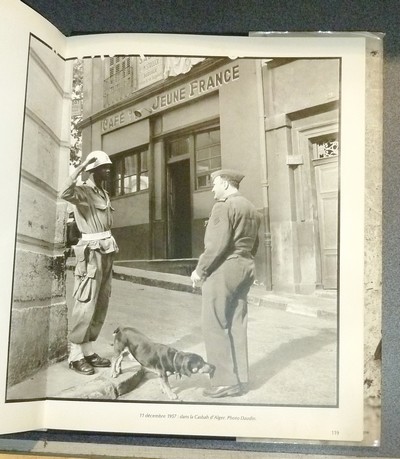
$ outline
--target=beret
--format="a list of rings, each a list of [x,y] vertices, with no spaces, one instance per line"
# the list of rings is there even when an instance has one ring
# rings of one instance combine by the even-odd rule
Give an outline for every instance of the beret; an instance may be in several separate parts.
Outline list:
[[[237,171],[230,169],[222,169],[211,173],[211,179],[213,180],[217,177],[222,175],[230,178],[240,183],[240,181],[244,178],[244,174],[241,173]]]

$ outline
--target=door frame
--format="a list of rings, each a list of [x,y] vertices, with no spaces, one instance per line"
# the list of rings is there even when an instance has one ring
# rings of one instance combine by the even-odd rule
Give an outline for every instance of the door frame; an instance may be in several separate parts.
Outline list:
[[[167,258],[176,258],[173,254],[175,251],[175,242],[174,231],[172,227],[173,223],[171,216],[171,198],[172,186],[171,182],[172,178],[171,173],[171,166],[184,161],[189,161],[189,191],[190,195],[189,208],[189,216],[190,225],[188,229],[190,230],[190,243],[192,243],[191,239],[192,235],[193,206],[193,198],[192,165],[191,156],[189,152],[188,154],[181,155],[170,159],[169,161],[167,157],[166,164],[166,212],[167,230],[166,234],[167,242]]]
[[[305,124],[293,129],[292,135],[293,143],[293,153],[301,158],[301,163],[304,168],[304,175],[303,180],[309,180],[311,187],[311,202],[315,213],[316,210],[316,218],[314,218],[314,224],[315,270],[316,275],[315,284],[315,289],[324,289],[323,280],[322,252],[318,203],[314,165],[314,154],[313,149],[316,141],[336,134],[340,142],[340,135],[338,119],[335,109],[332,113],[335,118],[331,118],[325,111],[326,116],[322,121],[315,120],[307,125]],[[338,159],[338,217],[337,264],[337,273],[336,284],[338,287],[339,273],[340,245],[340,227],[339,223],[340,217],[340,203],[339,199],[340,195],[340,153]],[[304,203],[301,197],[297,206],[303,208]],[[300,214],[304,209],[298,209]]]

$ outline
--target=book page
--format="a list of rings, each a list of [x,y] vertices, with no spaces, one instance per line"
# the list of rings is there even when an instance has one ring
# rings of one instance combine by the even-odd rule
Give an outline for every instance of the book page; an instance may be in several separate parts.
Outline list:
[[[0,185],[2,194],[5,198],[3,210],[4,216],[4,223],[2,231],[2,254],[0,265],[2,280],[0,290],[2,304],[9,305],[1,309],[1,330],[2,350],[0,362],[0,391],[1,395],[0,422],[0,431],[3,433],[44,428],[44,403],[39,401],[29,403],[9,404],[5,403],[8,365],[7,360],[8,347],[12,344],[8,340],[10,329],[10,311],[13,283],[13,267],[15,258],[16,224],[18,213],[20,170],[23,135],[29,49],[31,34],[36,32],[45,41],[52,44],[55,52],[65,53],[66,45],[65,37],[51,24],[21,2],[7,1],[1,3],[1,17],[4,25],[1,29],[2,44],[1,49],[2,57],[8,68],[1,76],[3,91],[3,99],[4,109],[1,115],[1,125],[3,144],[3,153],[2,157],[4,174]],[[49,114],[56,119],[62,119],[62,111]],[[41,329],[36,329],[35,333],[41,333]],[[27,324],[27,333],[30,328]]]
[[[304,440],[361,441],[363,437],[365,205],[365,104],[366,38],[359,36],[253,38],[140,35],[108,35],[67,38],[68,45],[55,60],[44,49],[56,49],[53,37],[37,33],[31,38],[29,75],[45,68],[58,95],[42,105],[56,110],[62,121],[49,133],[51,122],[35,97],[35,85],[28,86],[21,112],[26,140],[33,140],[32,124],[41,126],[50,139],[35,150],[30,142],[23,143],[21,170],[14,166],[15,209],[21,210],[17,228],[15,271],[12,256],[8,265],[10,286],[7,324],[11,320],[10,334],[6,333],[4,362],[9,377],[3,409],[25,409],[40,404],[45,407],[43,427],[51,429]],[[247,331],[249,378],[240,394],[219,398],[208,397],[207,389],[211,382],[208,373],[169,379],[175,399],[162,392],[155,375],[144,374],[126,357],[122,362],[122,374],[112,377],[110,369],[98,369],[93,377],[76,374],[68,366],[68,334],[73,304],[73,255],[62,264],[69,208],[55,196],[70,172],[69,118],[75,57],[83,61],[83,100],[75,105],[81,107],[82,159],[92,150],[105,150],[113,164],[109,193],[114,212],[113,234],[120,250],[114,262],[110,308],[97,344],[114,365],[113,348],[117,348],[112,333],[117,326],[133,326],[155,342],[209,359],[201,324],[202,292],[192,288],[188,270],[202,253],[205,228],[213,205],[211,173],[221,168],[239,170],[244,176],[239,190],[261,214],[260,243],[255,259],[255,277],[248,295]],[[35,312],[51,311],[44,317],[48,324],[49,362],[28,375],[25,369],[13,368],[9,356],[28,363],[29,350],[18,356],[21,333],[27,327],[18,317],[30,317],[29,340],[43,332],[24,306],[34,301]],[[47,222],[53,221],[54,240],[44,246],[37,243]],[[99,386],[121,389],[122,381],[131,383],[134,373],[140,381],[130,390],[97,392]],[[51,201],[49,208],[36,206],[43,194]],[[37,266],[32,285],[25,266]],[[66,76],[62,86],[57,67],[62,61]],[[48,288],[51,301],[46,305],[39,292]],[[49,154],[42,169],[35,167],[42,154]],[[48,265],[52,282],[41,287]],[[57,152],[57,163],[53,163],[50,146]],[[52,257],[52,263],[32,262]],[[181,290],[174,294],[171,285],[179,285]],[[29,208],[36,211],[30,220]]]

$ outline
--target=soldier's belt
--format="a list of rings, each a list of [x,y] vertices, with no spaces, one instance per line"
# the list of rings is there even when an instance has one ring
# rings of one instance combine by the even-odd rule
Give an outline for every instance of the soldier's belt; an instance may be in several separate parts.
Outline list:
[[[239,256],[241,257],[253,259],[254,258],[252,254],[250,252],[242,251],[240,252],[235,252],[228,256],[227,259],[234,258]]]
[[[111,231],[109,230],[107,231],[95,233],[83,233],[81,239],[85,241],[99,240],[111,237]]]

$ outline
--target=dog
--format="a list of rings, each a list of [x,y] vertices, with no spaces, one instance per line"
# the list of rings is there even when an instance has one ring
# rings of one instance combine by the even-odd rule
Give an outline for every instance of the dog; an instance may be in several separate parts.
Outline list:
[[[131,355],[145,369],[157,374],[158,375],[162,391],[168,396],[170,400],[177,400],[178,396],[173,392],[169,384],[168,377],[173,374],[179,377],[186,376],[190,377],[193,374],[209,374],[211,378],[215,371],[215,366],[204,361],[201,356],[193,353],[179,351],[166,345],[153,342],[146,336],[139,331],[132,327],[118,327],[114,333],[114,357],[111,369],[111,377],[116,378],[121,372],[121,364],[125,355]]]

